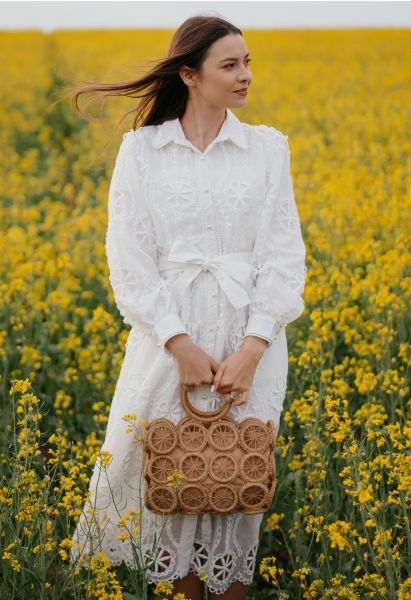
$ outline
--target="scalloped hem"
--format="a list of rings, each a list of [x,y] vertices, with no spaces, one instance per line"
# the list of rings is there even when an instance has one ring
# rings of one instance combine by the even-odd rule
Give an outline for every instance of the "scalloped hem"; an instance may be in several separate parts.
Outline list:
[[[214,587],[208,583],[206,583],[209,592],[217,595],[221,595],[225,593],[231,585],[231,584],[235,582],[239,582],[249,586],[253,581],[253,576],[249,577],[248,578],[240,574],[239,574],[232,577],[228,582],[224,583],[221,587],[217,588]],[[152,584],[156,584],[160,580],[168,583],[171,582],[171,583],[177,579],[182,578],[186,576],[190,573],[194,573],[198,577],[201,570],[197,570],[190,566],[186,574],[181,574],[178,573],[168,577],[162,577],[154,579],[148,577],[148,582]]]
[[[217,588],[207,583],[208,591],[217,595],[221,595],[226,592],[233,582],[239,582],[248,586],[252,584],[254,576],[247,577],[240,574],[236,574],[221,586],[222,587]],[[190,566],[186,573],[176,573],[167,577],[159,575],[155,577],[149,577],[147,581],[151,584],[156,584],[160,581],[171,582],[171,583],[177,579],[184,577],[190,573],[194,573],[199,578],[201,570],[196,569],[192,566]],[[109,563],[113,566],[117,566],[124,564],[131,569],[136,569],[135,563],[131,560],[124,558],[116,560],[111,558]],[[88,565],[83,564],[84,567],[88,569]]]

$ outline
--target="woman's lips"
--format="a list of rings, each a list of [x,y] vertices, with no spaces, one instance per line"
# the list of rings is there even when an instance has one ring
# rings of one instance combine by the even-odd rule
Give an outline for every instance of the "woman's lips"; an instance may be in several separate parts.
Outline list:
[[[246,90],[242,91],[237,91],[233,92],[235,93],[242,96],[246,96],[248,92],[247,88]]]

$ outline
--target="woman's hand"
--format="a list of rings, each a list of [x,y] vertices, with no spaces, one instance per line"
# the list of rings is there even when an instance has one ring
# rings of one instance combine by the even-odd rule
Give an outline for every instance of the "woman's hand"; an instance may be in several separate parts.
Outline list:
[[[240,350],[229,355],[225,360],[221,362],[213,381],[214,389],[219,392],[225,395],[225,400],[230,401],[230,394],[237,396],[242,393],[241,398],[232,402],[236,405],[244,404],[248,399],[249,389],[253,380],[257,366],[267,346],[268,342],[255,336],[247,336]]]
[[[181,384],[189,391],[202,384],[211,384],[219,366],[212,356],[208,355],[204,350],[197,346],[187,334],[179,334],[169,339],[166,346],[175,358]]]

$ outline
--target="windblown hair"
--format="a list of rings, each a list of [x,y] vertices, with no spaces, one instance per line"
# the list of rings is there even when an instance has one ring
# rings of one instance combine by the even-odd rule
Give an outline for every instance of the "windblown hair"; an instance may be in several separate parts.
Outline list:
[[[101,97],[98,120],[101,120],[102,108],[107,97],[112,96],[127,96],[133,98],[141,98],[138,104],[125,113],[118,123],[117,128],[129,114],[134,113],[133,127],[158,124],[170,119],[183,116],[188,96],[188,89],[179,74],[181,68],[186,67],[200,73],[203,62],[211,45],[220,38],[232,33],[242,35],[242,31],[229,22],[217,16],[206,16],[198,15],[186,19],[178,28],[173,35],[168,52],[166,57],[155,62],[155,66],[146,74],[138,79],[124,82],[112,83],[95,83],[87,82],[83,86],[75,88],[69,88],[73,106],[78,113],[87,120],[96,120],[87,114],[83,114],[78,105],[79,95],[86,93],[97,93],[87,101],[86,106],[97,97]]]

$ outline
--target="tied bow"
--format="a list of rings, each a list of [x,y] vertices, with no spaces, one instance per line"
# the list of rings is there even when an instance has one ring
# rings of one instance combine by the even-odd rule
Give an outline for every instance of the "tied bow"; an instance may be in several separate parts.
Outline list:
[[[187,289],[200,272],[208,270],[217,278],[223,290],[234,307],[238,309],[250,303],[250,299],[245,286],[253,270],[252,266],[246,259],[249,253],[245,252],[224,254],[211,258],[205,256],[200,252],[183,241],[176,239],[171,248],[168,257],[160,257],[159,266],[166,269],[182,271],[173,284],[173,291],[180,308]]]

